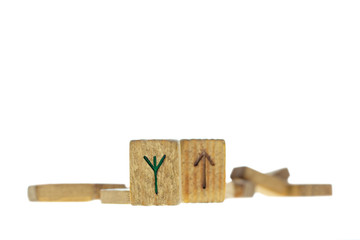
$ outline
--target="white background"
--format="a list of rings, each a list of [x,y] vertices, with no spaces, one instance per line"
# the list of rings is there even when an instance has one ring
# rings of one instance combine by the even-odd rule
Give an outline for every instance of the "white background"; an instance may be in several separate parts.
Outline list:
[[[73,0],[51,1],[13,1],[1,0],[0,5],[0,174],[1,181],[0,239],[259,239],[360,239],[359,215],[360,104],[360,1],[256,1],[200,1],[196,0],[168,1],[85,1]],[[27,201],[27,186],[35,184],[76,182],[129,183],[129,140],[152,138],[177,139],[188,138],[222,138],[226,140],[227,154],[227,182],[233,167],[248,166],[264,172],[286,167],[290,169],[292,183],[333,183],[334,197],[294,198],[272,198],[257,194],[252,199],[232,199],[220,204],[184,204],[174,207],[135,207],[128,205],[103,205],[98,201],[79,203],[32,203]]]

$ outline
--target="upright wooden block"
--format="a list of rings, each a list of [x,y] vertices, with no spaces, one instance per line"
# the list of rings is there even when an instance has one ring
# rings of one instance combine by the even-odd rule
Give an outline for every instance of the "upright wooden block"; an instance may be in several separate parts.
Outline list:
[[[181,151],[182,201],[187,203],[190,202],[223,202],[225,198],[225,191],[226,187],[225,176],[225,140],[181,140]]]
[[[174,140],[135,140],[130,142],[130,200],[132,205],[174,205],[179,204],[181,199],[180,192],[180,155],[179,142]]]

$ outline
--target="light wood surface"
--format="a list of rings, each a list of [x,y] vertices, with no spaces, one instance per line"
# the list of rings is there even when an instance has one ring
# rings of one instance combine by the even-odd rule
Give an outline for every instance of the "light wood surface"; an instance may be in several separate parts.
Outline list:
[[[246,180],[238,178],[236,178],[231,182],[227,183],[226,188],[226,198],[250,197],[254,196],[255,190],[255,184],[251,181]],[[265,174],[276,177],[286,182],[287,182],[288,178],[289,178],[290,174],[287,168],[283,168],[278,170],[276,170]]]
[[[286,168],[281,168],[283,169],[279,169],[271,172],[265,173],[268,175],[272,176],[277,177],[282,180],[286,182],[288,182],[288,179],[290,176],[289,170]]]
[[[241,179],[236,179],[226,184],[226,198],[232,198],[247,197],[251,197],[254,195],[255,191],[255,184],[254,184],[250,181],[245,180]]]
[[[36,185],[28,187],[28,197],[30,201],[45,201],[54,202],[77,201],[88,201],[96,199],[100,199],[100,190],[108,188],[125,188],[125,184],[45,184],[43,185]]]
[[[278,194],[279,195],[287,195],[288,187],[288,183],[276,177],[261,173],[253,169],[246,167],[241,167],[237,168],[234,168],[231,174],[231,178],[234,180],[235,179],[243,179],[245,180],[252,181],[255,185],[265,189],[268,191],[266,194],[270,193],[274,195]]]
[[[132,205],[175,205],[180,203],[181,196],[180,189],[180,151],[179,142],[174,140],[134,140],[130,142],[130,200]],[[149,164],[145,159],[145,156],[149,160]],[[156,157],[156,164],[154,164],[154,157]],[[153,165],[154,169],[149,165]],[[154,168],[157,172],[155,173]]]
[[[291,196],[331,196],[332,194],[332,185],[328,184],[290,184],[289,186],[288,195]]]
[[[181,165],[182,201],[186,203],[209,202],[223,202],[225,197],[226,182],[225,181],[225,141],[223,140],[191,139],[193,140],[181,140],[180,144],[181,146]]]
[[[325,196],[332,195],[332,186],[329,184],[293,184],[289,184],[285,181],[277,177],[261,173],[253,169],[246,167],[240,167],[238,168],[234,168],[231,174],[231,179],[242,179],[246,180],[251,181],[256,185],[256,191],[260,192],[266,195],[275,196]]]
[[[129,189],[102,189],[100,192],[100,198],[102,203],[109,204],[130,204],[130,193]]]

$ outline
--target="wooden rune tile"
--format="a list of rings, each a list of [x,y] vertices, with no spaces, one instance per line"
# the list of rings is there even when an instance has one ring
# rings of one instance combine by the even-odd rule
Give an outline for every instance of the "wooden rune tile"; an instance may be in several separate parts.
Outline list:
[[[220,140],[193,139],[191,140],[180,140],[181,150],[181,172],[182,194],[182,201],[187,203],[206,202],[223,202],[225,198],[225,191],[226,187],[225,176],[225,140]]]
[[[174,205],[179,204],[181,199],[180,192],[180,157],[179,142],[174,140],[134,140],[130,142],[130,201],[132,205]]]

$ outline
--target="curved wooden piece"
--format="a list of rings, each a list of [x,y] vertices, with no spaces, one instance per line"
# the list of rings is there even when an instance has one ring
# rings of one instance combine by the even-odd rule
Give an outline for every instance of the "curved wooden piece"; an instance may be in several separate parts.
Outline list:
[[[253,169],[246,167],[240,167],[238,168],[234,168],[231,174],[231,179],[242,179],[246,180],[251,181],[256,185],[256,191],[260,192],[266,195],[275,196],[328,196],[332,195],[332,186],[329,184],[288,184],[288,182],[280,178],[266,174],[261,173]],[[281,175],[286,177],[286,174],[282,173]]]

